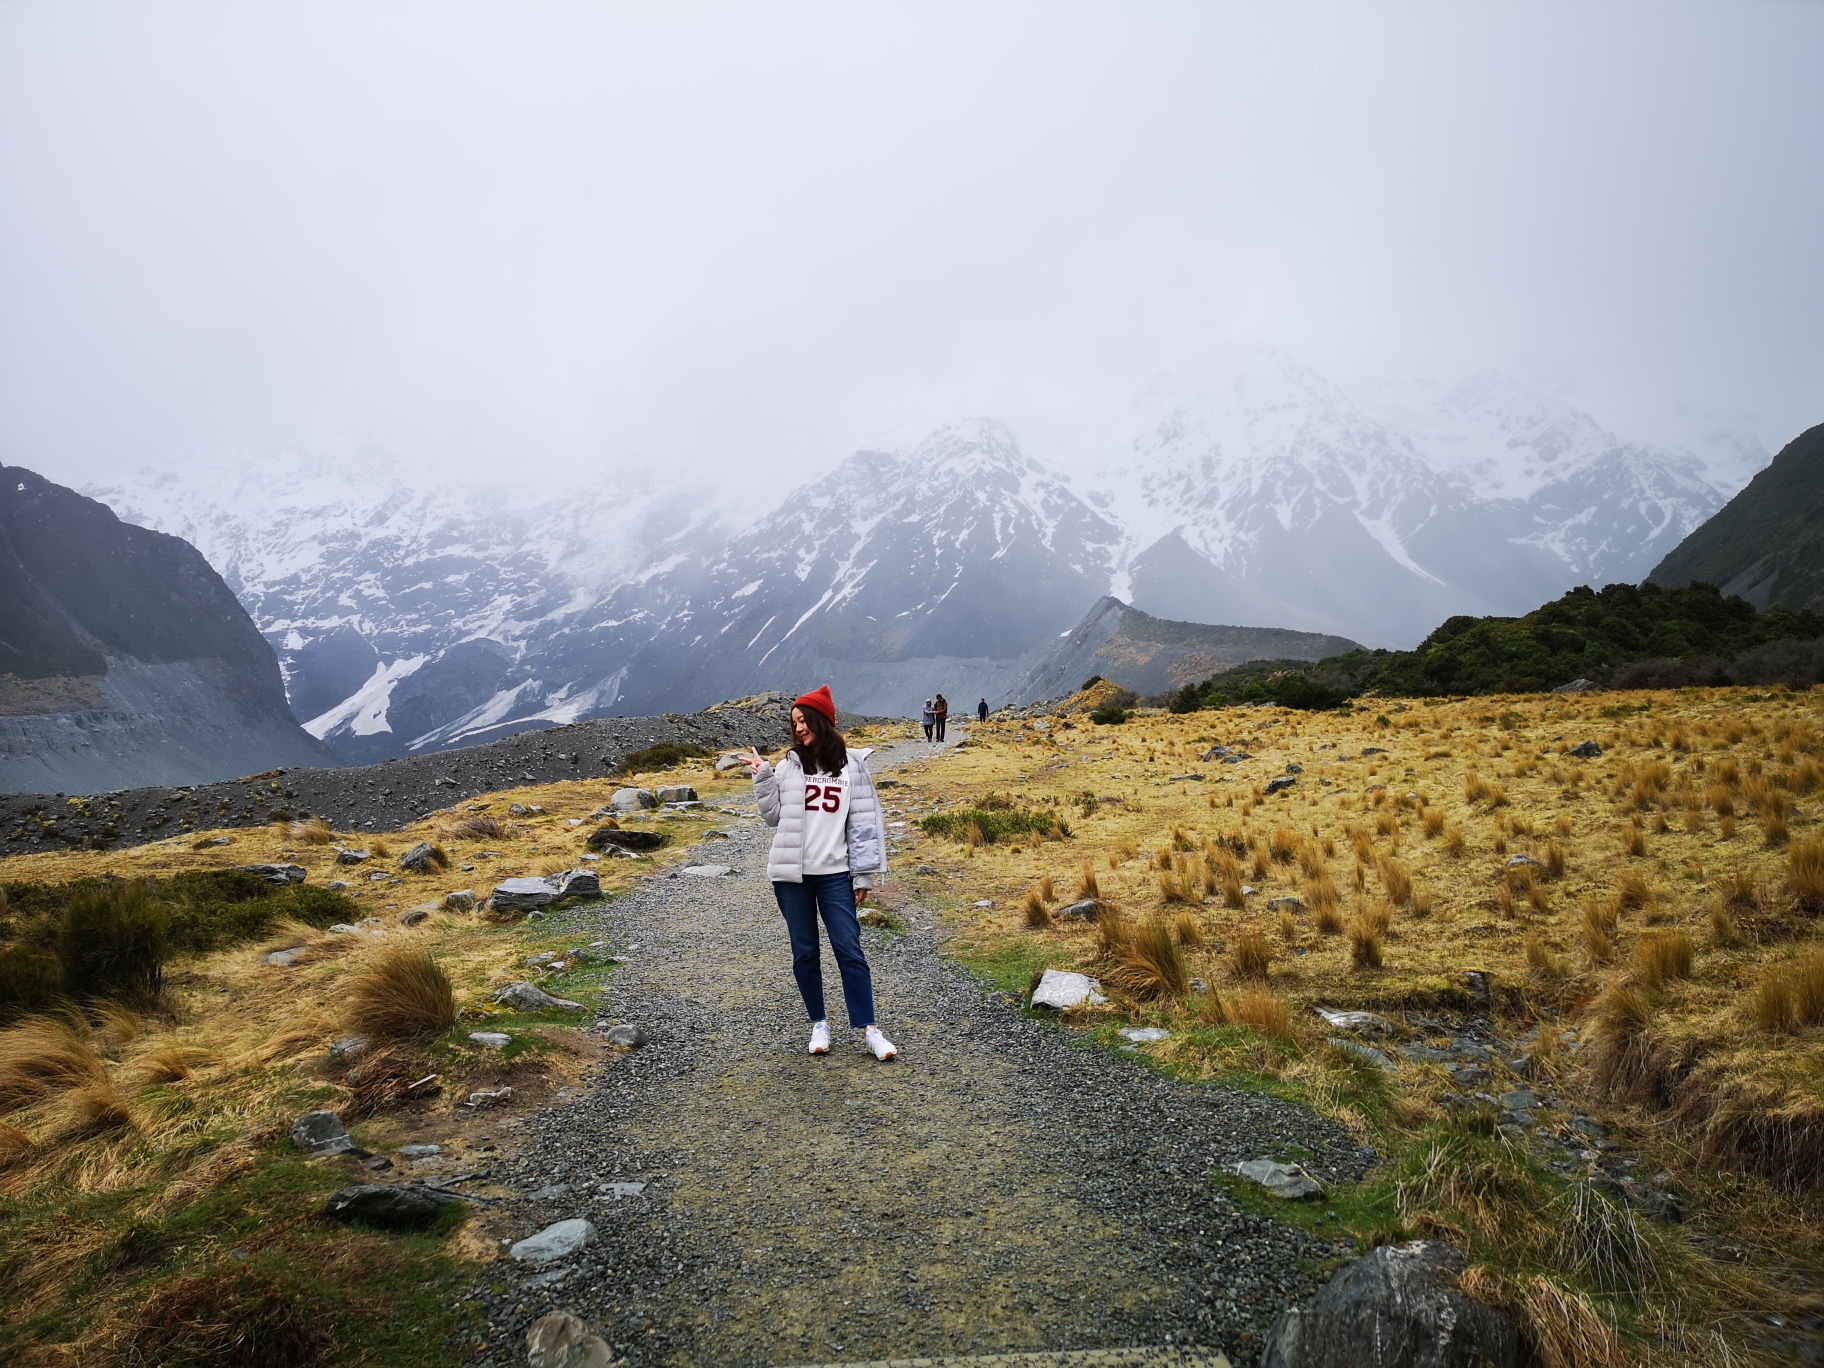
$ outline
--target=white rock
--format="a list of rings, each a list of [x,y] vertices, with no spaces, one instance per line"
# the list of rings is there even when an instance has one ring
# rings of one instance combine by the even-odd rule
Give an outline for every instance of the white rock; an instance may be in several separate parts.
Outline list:
[[[695,877],[714,878],[726,876],[735,872],[732,866],[715,864],[685,866],[680,872],[685,875]]]
[[[511,1245],[508,1253],[517,1262],[550,1263],[575,1253],[597,1239],[597,1229],[586,1219],[572,1218],[550,1225],[535,1235]]]
[[[1170,1038],[1171,1032],[1163,1028],[1153,1027],[1123,1027],[1118,1033],[1123,1039],[1136,1044],[1162,1041]]]
[[[488,1048],[504,1048],[510,1043],[511,1037],[506,1033],[482,1031],[469,1033],[468,1040]]]
[[[1099,993],[1100,982],[1080,973],[1047,969],[1032,994],[1031,1005],[1035,1008],[1048,1008],[1061,1011],[1084,1004],[1098,1005],[1108,1000]]]
[[[993,904],[992,900],[976,900],[972,905],[978,908],[991,908]]]
[[[583,1004],[570,1000],[556,997],[533,985],[522,982],[509,985],[496,992],[493,998],[493,1002],[524,1012],[533,1012],[557,1009],[582,1009]]]
[[[537,1319],[528,1330],[527,1344],[529,1368],[609,1368],[615,1358],[605,1341],[591,1332],[582,1320],[568,1313],[554,1312]],[[533,1283],[562,1276],[562,1274],[541,1274]]]
[[[620,788],[611,797],[609,805],[615,812],[629,812],[655,808],[659,805],[656,795],[650,790],[635,788]]]
[[[1371,1031],[1383,1035],[1390,1033],[1392,1029],[1391,1024],[1386,1018],[1372,1012],[1334,1009],[1318,1005],[1312,1007],[1316,1014],[1332,1027],[1339,1030]]]
[[[1273,1195],[1288,1200],[1296,1200],[1323,1195],[1324,1189],[1297,1164],[1285,1164],[1265,1158],[1235,1164],[1233,1172],[1260,1185]]]

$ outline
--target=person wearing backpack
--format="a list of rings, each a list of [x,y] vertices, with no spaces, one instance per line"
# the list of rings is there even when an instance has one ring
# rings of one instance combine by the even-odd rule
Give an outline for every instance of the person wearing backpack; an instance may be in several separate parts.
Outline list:
[[[878,796],[864,762],[869,750],[849,750],[835,723],[836,710],[827,684],[797,699],[791,710],[792,745],[775,768],[751,748],[747,760],[762,821],[776,829],[768,859],[768,875],[789,934],[794,976],[811,1023],[809,1054],[826,1055],[831,1045],[820,958],[818,923],[820,915],[838,965],[849,1024],[864,1033],[864,1045],[881,1062],[895,1058],[898,1049],[880,1030],[876,1021],[870,969],[861,945],[858,910],[886,871],[884,827]]]

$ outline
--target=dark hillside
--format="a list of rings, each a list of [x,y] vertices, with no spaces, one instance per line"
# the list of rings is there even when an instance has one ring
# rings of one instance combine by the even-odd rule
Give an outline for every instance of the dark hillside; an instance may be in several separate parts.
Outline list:
[[[1824,612],[1824,424],[1803,432],[1725,506],[1695,530],[1653,569],[1648,582],[1670,588],[1699,581],[1720,586],[1725,594],[1738,594],[1758,608]]]

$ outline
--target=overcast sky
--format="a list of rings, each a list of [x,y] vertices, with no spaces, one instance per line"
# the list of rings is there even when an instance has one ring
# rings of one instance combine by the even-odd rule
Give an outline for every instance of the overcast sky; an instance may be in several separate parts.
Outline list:
[[[873,439],[966,413],[1020,414],[1132,392],[1161,370],[1195,374],[1227,339],[1265,339],[1328,369],[1451,374],[1485,364],[1567,380],[1602,418],[1650,436],[1683,402],[1744,416],[1771,449],[1824,415],[1824,4],[1798,2],[1433,4],[808,4],[128,3],[0,3],[0,458],[75,483],[154,464],[377,443],[429,471],[563,482],[632,463],[722,475],[763,495]]]

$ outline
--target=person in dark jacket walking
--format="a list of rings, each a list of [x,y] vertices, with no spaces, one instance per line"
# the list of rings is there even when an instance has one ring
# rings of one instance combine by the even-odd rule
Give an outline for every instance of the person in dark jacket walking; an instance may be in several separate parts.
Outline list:
[[[977,714],[980,721],[985,723],[989,716],[989,707],[984,696],[978,703]]]
[[[934,699],[933,712],[935,724],[935,741],[944,742],[948,710],[948,702],[940,692]]]

